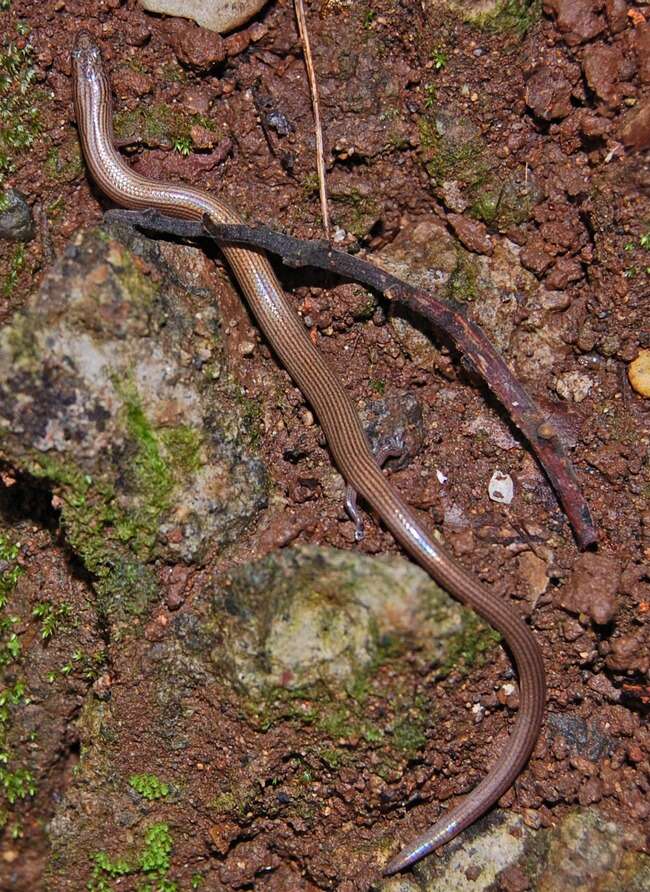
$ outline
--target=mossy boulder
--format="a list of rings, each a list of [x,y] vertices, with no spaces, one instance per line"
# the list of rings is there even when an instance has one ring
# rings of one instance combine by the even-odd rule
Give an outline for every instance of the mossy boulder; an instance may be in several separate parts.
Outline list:
[[[243,417],[240,390],[220,370],[224,364],[218,314],[192,265],[193,248],[177,249],[187,252],[187,283],[165,262],[157,245],[139,236],[122,234],[131,244],[98,230],[79,234],[29,305],[0,332],[0,457],[22,472],[44,479],[52,489],[69,543],[95,578],[106,609],[139,614],[157,590],[150,564],[155,559],[195,562],[238,537],[267,497],[265,469],[251,450],[248,419]]]

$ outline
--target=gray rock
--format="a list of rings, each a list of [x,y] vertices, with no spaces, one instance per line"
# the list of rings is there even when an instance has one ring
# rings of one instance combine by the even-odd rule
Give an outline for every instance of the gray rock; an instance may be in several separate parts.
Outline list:
[[[30,242],[34,235],[34,226],[32,212],[23,195],[17,190],[10,188],[0,194],[0,238],[23,242]]]
[[[265,470],[247,445],[250,420],[241,392],[220,373],[223,361],[218,315],[208,291],[191,284],[196,250],[177,247],[175,260],[185,267],[186,283],[178,281],[183,274],[164,261],[158,245],[133,235],[132,249],[100,230],[79,235],[31,303],[0,333],[0,455],[14,467],[48,481],[54,490],[69,541],[112,606],[116,598],[128,613],[140,613],[156,587],[147,565],[154,557],[198,562],[211,550],[234,540],[266,500]]]
[[[463,632],[463,610],[418,567],[397,558],[371,558],[343,551],[305,546],[271,554],[262,560],[239,569],[224,585],[217,585],[212,602],[212,624],[219,629],[218,646],[212,650],[213,660],[238,688],[253,696],[276,686],[290,691],[318,683],[339,687],[351,682],[358,673],[367,670],[386,649],[405,648],[416,651],[425,662],[440,666],[448,661],[453,640]]]
[[[554,829],[537,831],[530,830],[520,816],[498,810],[485,817],[445,849],[441,857],[428,857],[413,868],[413,886],[406,886],[407,892],[474,892],[511,887],[501,878],[518,875],[518,887],[537,892],[565,892],[569,889],[579,892],[592,892],[597,889],[607,889],[613,892],[642,892],[650,887],[650,858],[642,853],[643,835],[642,830],[606,820],[596,809],[579,809],[567,815]],[[392,886],[392,879],[379,884],[379,892],[401,892],[400,885]]]

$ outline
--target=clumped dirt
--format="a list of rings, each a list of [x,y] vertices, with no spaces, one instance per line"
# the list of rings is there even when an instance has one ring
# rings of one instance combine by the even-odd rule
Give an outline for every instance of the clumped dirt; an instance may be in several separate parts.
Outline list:
[[[324,0],[309,7],[309,26],[320,87],[333,218],[349,247],[375,254],[423,223],[443,227],[474,257],[487,257],[507,239],[543,294],[550,317],[531,309],[525,293],[509,294],[506,310],[513,334],[501,347],[513,368],[529,369],[526,385],[563,434],[599,530],[598,550],[581,556],[544,476],[488,398],[445,347],[434,347],[431,362],[417,362],[382,306],[357,286],[279,270],[291,298],[367,420],[400,412],[375,405],[410,394],[420,406],[407,454],[389,478],[432,528],[439,526],[459,561],[528,618],[544,651],[549,686],[547,721],[529,765],[500,803],[523,814],[529,827],[550,828],[573,807],[594,805],[618,824],[639,826],[648,820],[650,738],[642,722],[648,707],[650,571],[649,405],[628,384],[627,366],[650,341],[650,220],[647,151],[650,147],[650,11],[647,4],[620,0],[545,0],[545,4],[505,3],[499,16],[470,21],[471,3]],[[133,1],[14,2],[0,14],[5,78],[32,67],[26,89],[39,117],[26,149],[12,149],[4,184],[20,191],[33,211],[37,236],[23,247],[0,241],[0,320],[9,321],[77,230],[100,221],[103,205],[81,164],[71,104],[69,49],[76,29],[86,27],[99,38],[117,93],[119,135],[137,170],[156,178],[180,178],[221,194],[245,215],[304,237],[321,237],[310,102],[291,2],[270,2],[249,28],[212,42],[192,23],[146,15]],[[222,699],[214,689],[197,710],[196,731],[181,769],[200,789],[202,771],[236,771],[242,788],[253,789],[270,764],[278,772],[281,751],[295,754],[254,808],[232,808],[226,821],[163,804],[176,827],[174,862],[186,889],[199,866],[217,889],[369,889],[368,861],[358,855],[384,837],[391,847],[429,825],[442,810],[473,787],[497,753],[518,703],[507,655],[497,647],[483,664],[435,682],[413,664],[414,685],[426,687],[437,714],[411,764],[379,780],[372,766],[309,765],[316,778],[305,816],[285,815],[307,736],[302,723],[289,721],[265,743],[223,693],[222,721],[212,718]],[[116,646],[94,610],[92,582],[64,542],[47,491],[5,466],[1,492],[2,536],[21,543],[19,599],[11,602],[23,651],[42,633],[43,605],[71,604],[75,621],[61,614],[51,638],[32,648],[29,668],[3,659],[5,687],[26,676],[33,704],[12,707],[11,745],[34,775],[37,791],[11,804],[0,851],[1,888],[38,889],[50,854],[45,828],[70,781],[79,748],[78,713],[89,689],[99,705],[109,699]],[[277,495],[237,548],[201,567],[158,566],[165,598],[145,631],[149,643],[169,634],[206,581],[226,569],[294,542],[358,548],[369,554],[397,550],[392,538],[369,516],[364,541],[356,547],[324,440],[310,409],[270,354],[235,295],[220,287],[231,370],[260,410],[260,447]],[[156,765],[156,747],[139,706],[157,692],[138,690],[138,673],[117,680],[139,754],[136,761],[121,747],[121,774]],[[483,322],[481,287],[463,254],[453,292]],[[508,507],[489,501],[486,485],[496,467],[511,474],[519,497]],[[549,324],[558,345],[549,363],[533,366],[530,334]],[[85,888],[92,866],[87,871],[64,888]],[[13,572],[8,548],[0,572]],[[130,641],[135,663],[141,658],[138,641]]]

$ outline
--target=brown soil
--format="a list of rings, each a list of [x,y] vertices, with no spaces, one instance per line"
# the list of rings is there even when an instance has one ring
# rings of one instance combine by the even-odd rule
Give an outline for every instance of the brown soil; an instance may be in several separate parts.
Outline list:
[[[422,368],[403,348],[380,306],[367,319],[359,309],[359,288],[280,271],[297,310],[310,320],[315,341],[362,410],[379,396],[414,392],[423,411],[424,442],[389,479],[431,524],[439,525],[459,560],[503,597],[515,597],[543,648],[548,675],[548,720],[529,765],[501,804],[523,812],[530,826],[548,827],[575,805],[595,805],[620,824],[640,825],[650,817],[649,774],[650,738],[641,721],[648,707],[650,572],[649,403],[631,389],[626,367],[650,341],[649,124],[648,7],[641,3],[551,0],[525,34],[467,23],[441,4],[322,1],[308,11],[321,94],[334,219],[372,255],[422,219],[434,219],[480,254],[505,237],[521,247],[521,262],[552,292],[559,292],[555,322],[563,345],[549,369],[525,384],[563,432],[599,530],[598,551],[580,556],[557,501],[525,447],[503,450],[485,430],[510,435],[496,408],[443,347],[432,367]],[[76,230],[100,221],[103,205],[81,166],[71,103],[69,48],[77,28],[86,27],[99,37],[124,111],[162,104],[205,116],[192,136],[199,149],[186,156],[151,134],[131,151],[138,170],[157,177],[179,177],[221,194],[246,215],[303,237],[320,237],[310,104],[291,2],[270,2],[250,30],[228,37],[215,62],[193,38],[193,24],[145,15],[133,0],[34,2],[15,0],[0,16],[0,31],[19,46],[31,43],[41,131],[28,151],[17,153],[5,183],[21,191],[34,212],[38,232],[18,263],[12,242],[0,242],[0,271],[9,283],[0,294],[0,320],[8,321],[23,304]],[[213,862],[215,888],[367,890],[368,867],[359,853],[369,841],[421,832],[450,803],[473,787],[497,752],[517,704],[503,692],[511,663],[499,648],[484,665],[434,684],[437,722],[426,731],[426,748],[407,769],[378,782],[371,765],[331,769],[312,792],[320,820],[284,819],[277,791],[263,793],[269,809],[215,828],[208,815],[175,813],[175,821],[191,828],[178,849],[191,860],[198,845]],[[260,341],[245,310],[225,305],[232,369],[263,409],[262,454],[282,500],[227,560],[230,566],[295,541],[355,548],[319,427],[300,395]],[[535,204],[524,217],[475,220],[440,194],[423,123],[439,107],[472,122],[499,177],[530,171],[537,191]],[[11,869],[13,888],[37,889],[49,852],[44,826],[56,809],[78,754],[75,720],[89,684],[80,674],[59,695],[39,756],[33,760],[39,792],[18,805],[23,838],[1,840],[0,877]],[[2,493],[3,526],[21,540],[27,602],[20,616],[20,634],[36,634],[31,608],[66,586],[75,605],[93,597],[92,585],[67,551],[46,494],[6,468]],[[259,736],[224,703],[223,725],[211,736],[204,733],[219,692],[209,692],[183,763],[219,773],[235,763],[250,782],[260,773]],[[306,747],[306,729],[287,722],[265,742],[263,771],[279,779],[279,792],[290,799],[297,772],[281,754]],[[221,566],[216,558],[198,572],[160,567],[169,598],[152,619],[149,636]],[[75,628],[58,637],[33,672],[40,678],[83,641],[87,652],[101,652],[104,632],[81,615]],[[509,471],[521,495],[508,509],[487,499],[487,482],[496,467]],[[371,554],[398,549],[390,536],[370,517],[360,549]],[[143,692],[126,680],[122,697],[136,720]],[[536,321],[525,307],[514,311],[517,332],[534,329]],[[524,337],[505,355],[513,368],[526,364]],[[422,488],[438,467],[448,478],[444,491]],[[288,392],[281,410],[269,395],[269,378]],[[572,399],[586,377],[591,385],[583,399]],[[477,703],[486,711],[478,725],[470,708]],[[467,306],[473,314],[481,300],[480,289]],[[85,888],[87,873],[65,888]],[[16,30],[20,20],[29,24],[29,36]],[[99,696],[108,678],[93,681]],[[471,424],[483,417],[479,437]],[[449,504],[463,521],[450,519]]]

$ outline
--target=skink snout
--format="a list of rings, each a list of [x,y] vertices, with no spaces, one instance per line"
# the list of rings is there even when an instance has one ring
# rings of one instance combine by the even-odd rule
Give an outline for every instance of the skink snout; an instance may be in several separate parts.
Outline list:
[[[80,30],[76,36],[72,52],[72,58],[75,65],[84,73],[89,74],[96,70],[97,66],[101,64],[101,53],[92,35],[87,30]]]

